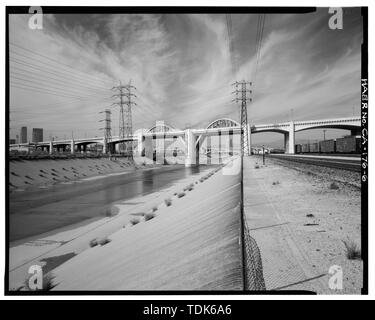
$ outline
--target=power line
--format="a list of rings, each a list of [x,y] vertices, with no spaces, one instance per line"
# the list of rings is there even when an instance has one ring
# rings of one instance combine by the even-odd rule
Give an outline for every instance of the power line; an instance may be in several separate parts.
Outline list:
[[[28,52],[29,52],[35,55],[59,64],[59,65],[63,65],[69,68],[70,70],[68,71],[73,72],[78,72],[85,76],[85,78],[89,77],[90,78],[94,81],[103,82],[107,81],[106,82],[110,83],[113,81],[108,80],[100,79],[96,77],[89,75],[86,73],[71,67],[71,66],[68,65],[63,63],[60,61],[56,60],[37,52],[30,49],[24,47],[20,45],[13,42],[10,42],[9,44],[16,47]],[[67,68],[64,68],[60,66],[60,68],[65,69]]]
[[[235,77],[237,73],[238,69],[237,62],[234,53],[234,47],[232,35],[232,23],[231,14],[226,14],[226,24],[228,37],[228,41],[229,51],[232,69],[232,73],[233,77]]]
[[[27,106],[11,105],[10,108],[10,113],[22,113],[25,111],[17,111],[13,109],[31,109],[38,108],[51,107],[69,104],[74,104],[81,103],[85,101],[93,100],[94,99],[98,99],[95,97],[90,97],[86,98],[73,98],[66,101],[55,103],[50,103],[41,105]],[[98,101],[103,101],[108,99],[112,99],[109,96],[108,98],[104,98]],[[32,112],[33,114],[36,112]]]
[[[78,89],[64,87],[60,85],[56,84],[50,84],[47,80],[47,84],[42,82],[46,80],[39,80],[39,82],[30,81],[30,79],[26,79],[22,77],[19,77],[17,73],[16,75],[10,75],[10,80],[15,79],[24,82],[26,82],[26,84],[30,84],[31,83],[33,85],[38,86],[44,89],[49,89],[57,91],[61,91],[64,93],[69,93],[74,95],[76,94],[80,94],[82,93],[82,89],[76,88]],[[95,95],[104,95],[100,93],[96,91],[95,90],[95,94],[90,90],[88,90],[88,93]]]
[[[10,85],[11,89],[13,87],[25,90],[42,93],[44,94],[48,94],[61,97],[76,98],[83,98],[93,96],[98,96],[98,94],[94,94],[83,96],[73,95],[69,95],[65,94],[60,91],[53,90],[44,88],[36,85],[36,86],[31,85],[22,83],[19,83],[14,80],[11,79]]]
[[[256,46],[256,59],[255,64],[253,70],[252,82],[255,84],[258,70],[261,56],[261,49],[262,45],[264,28],[265,20],[265,14],[259,14],[258,19],[257,29]]]
[[[38,81],[44,81],[48,80],[58,84],[63,85],[78,87],[85,88],[86,90],[95,91],[104,91],[109,89],[99,89],[94,87],[86,86],[81,84],[66,80],[62,80],[59,78],[52,77],[44,74],[36,73],[33,71],[23,69],[16,66],[12,66],[10,74],[11,76],[15,74],[15,75],[22,76],[29,78],[32,78]]]
[[[60,71],[53,69],[49,68],[49,69],[44,66],[41,66],[37,64],[22,60],[17,58],[11,57],[9,61],[38,71],[47,73],[60,77],[67,79],[69,81],[75,81],[81,83],[87,84],[89,82],[79,79],[72,79],[72,75],[69,74],[67,75],[63,73],[56,73]],[[92,86],[98,89],[107,89],[107,88],[99,86],[95,84],[95,85]],[[12,64],[11,67],[13,67]]]

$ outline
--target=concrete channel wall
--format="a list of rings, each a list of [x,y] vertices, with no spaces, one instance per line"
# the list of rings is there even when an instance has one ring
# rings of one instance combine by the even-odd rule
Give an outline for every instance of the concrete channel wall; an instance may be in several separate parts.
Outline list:
[[[88,249],[53,270],[53,274],[55,286],[52,290],[230,290],[244,290],[240,226],[241,222],[240,197],[240,170],[233,170],[233,166],[237,166],[241,163],[237,158],[234,164],[229,164],[232,170],[224,168],[202,181],[198,180],[193,182],[193,190],[185,192],[183,198],[176,195],[172,198],[172,205],[163,207],[155,211],[156,215],[152,220],[144,221],[130,227],[122,228],[108,237],[110,242],[102,246],[96,246]]]

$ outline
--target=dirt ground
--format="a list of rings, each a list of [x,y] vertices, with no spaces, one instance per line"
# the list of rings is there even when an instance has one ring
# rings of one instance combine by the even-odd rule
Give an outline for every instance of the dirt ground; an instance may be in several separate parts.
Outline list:
[[[318,293],[329,294],[359,294],[362,286],[362,260],[358,259],[351,260],[347,258],[344,241],[355,243],[360,249],[361,245],[361,193],[358,174],[343,170],[335,169],[326,169],[312,165],[306,166],[291,165],[285,161],[267,159],[266,166],[261,165],[261,158],[253,158],[253,169],[251,173],[268,200],[272,205],[278,217],[277,222],[286,225],[293,241],[293,246],[296,246],[303,257],[303,263],[307,264],[313,275],[320,276],[319,285],[309,286],[306,280],[306,285],[292,286],[288,289],[314,288]],[[343,273],[343,290],[331,290],[328,285],[330,277],[329,271],[332,266],[340,266]],[[257,162],[260,168],[255,168]]]

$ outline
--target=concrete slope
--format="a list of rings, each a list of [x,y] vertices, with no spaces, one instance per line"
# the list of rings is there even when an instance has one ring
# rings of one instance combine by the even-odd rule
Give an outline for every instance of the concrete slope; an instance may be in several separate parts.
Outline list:
[[[172,205],[156,211],[157,216],[151,220],[120,230],[110,236],[111,242],[103,246],[96,246],[85,251],[53,270],[54,282],[57,286],[52,290],[243,290],[241,251],[239,242],[240,230],[240,178],[239,174],[223,175],[222,169],[203,182],[198,182],[192,191],[185,191],[186,195],[180,198],[173,196]],[[238,167],[239,161],[235,160]]]
[[[179,192],[185,187],[205,176],[214,169],[208,168],[201,168],[201,172],[186,177],[173,182],[167,187],[163,187],[155,192],[119,201],[111,204],[111,209],[119,213],[110,217],[94,218],[89,220],[85,220],[80,223],[67,226],[11,243],[11,247],[9,253],[9,285],[12,290],[23,286],[25,280],[28,275],[28,270],[31,265],[39,265],[43,267],[43,270],[50,270],[56,267],[56,262],[62,263],[73,254],[79,254],[83,251],[88,249],[90,241],[95,238],[104,238],[121,229],[128,224],[131,219],[139,216],[139,213],[145,213],[150,211],[152,207],[157,206],[160,210],[165,206],[164,199],[171,197],[177,192]],[[54,219],[51,211],[52,217],[46,215],[45,218]],[[156,168],[144,170],[160,170]],[[91,182],[96,185],[99,181]],[[45,194],[46,190],[42,192]]]
[[[47,188],[52,185],[60,183],[65,183],[88,177],[106,174],[114,173],[131,172],[135,170],[133,163],[125,158],[119,158],[110,160],[107,158],[89,158],[85,159],[70,159],[44,160],[31,160],[9,161],[9,188],[10,192],[14,192],[28,190],[35,190]]]

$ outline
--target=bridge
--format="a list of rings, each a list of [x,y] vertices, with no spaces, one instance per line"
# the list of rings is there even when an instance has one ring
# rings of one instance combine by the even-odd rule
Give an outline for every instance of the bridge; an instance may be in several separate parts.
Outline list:
[[[155,142],[162,150],[166,141],[172,139],[172,145],[177,142],[184,146],[185,154],[185,165],[188,166],[199,164],[199,156],[200,148],[204,143],[209,151],[211,147],[211,137],[215,136],[219,137],[219,149],[222,147],[228,150],[228,155],[233,154],[233,141],[234,137],[239,137],[242,131],[240,125],[237,121],[227,118],[222,118],[211,122],[205,129],[190,129],[180,130],[164,124],[158,124],[149,129],[139,129],[132,136],[124,138],[117,136],[112,137],[111,141],[105,141],[104,137],[100,137],[77,139],[70,139],[21,144],[13,144],[9,146],[10,150],[15,150],[30,146],[53,153],[54,149],[58,151],[66,151],[68,146],[71,153],[80,152],[85,152],[88,145],[93,144],[99,144],[103,145],[103,153],[107,153],[114,150],[116,145],[124,142],[132,142],[136,145],[135,150],[135,155],[141,158],[146,156],[150,148],[154,150],[154,145],[151,146],[147,141]],[[295,133],[303,130],[323,128],[342,129],[349,130],[353,136],[360,134],[361,124],[361,120],[360,116],[352,116],[354,117],[303,121],[293,121],[280,123],[256,125],[248,126],[248,139],[251,149],[251,135],[263,132],[276,132],[284,135],[284,142],[285,152],[294,155]],[[227,137],[226,142],[227,146],[222,145],[222,137]]]

